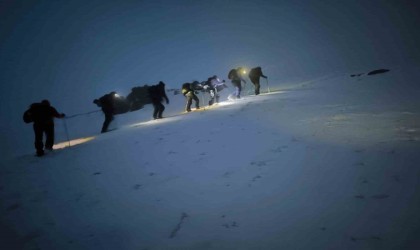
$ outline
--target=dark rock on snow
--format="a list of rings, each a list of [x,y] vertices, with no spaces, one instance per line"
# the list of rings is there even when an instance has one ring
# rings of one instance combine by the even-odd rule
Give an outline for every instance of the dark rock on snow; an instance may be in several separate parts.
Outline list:
[[[391,71],[387,69],[377,69],[379,70],[374,70],[368,73],[367,75],[372,75],[384,73]]]

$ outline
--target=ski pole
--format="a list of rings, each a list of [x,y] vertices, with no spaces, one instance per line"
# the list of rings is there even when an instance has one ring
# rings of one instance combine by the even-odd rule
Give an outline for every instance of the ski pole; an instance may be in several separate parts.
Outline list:
[[[67,139],[68,143],[69,148],[71,146],[70,143],[69,137],[68,130],[66,122],[66,118],[64,118],[63,121],[64,126]]]
[[[266,78],[267,88],[269,94],[271,92],[269,86],[268,78]]]

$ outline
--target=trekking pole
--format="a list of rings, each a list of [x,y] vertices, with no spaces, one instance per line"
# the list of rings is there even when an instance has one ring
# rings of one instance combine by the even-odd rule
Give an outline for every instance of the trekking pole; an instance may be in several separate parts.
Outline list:
[[[64,118],[63,121],[66,135],[68,143],[69,148],[71,146],[70,143],[69,135],[67,126],[66,122],[66,118]]]
[[[271,92],[269,86],[268,78],[266,78],[267,88],[269,94]]]

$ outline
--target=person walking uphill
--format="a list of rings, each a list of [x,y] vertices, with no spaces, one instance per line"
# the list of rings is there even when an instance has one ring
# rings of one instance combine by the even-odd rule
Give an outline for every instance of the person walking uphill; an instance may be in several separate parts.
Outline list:
[[[156,85],[150,86],[148,90],[151,101],[154,108],[153,114],[153,118],[155,119],[159,119],[163,118],[162,114],[165,109],[165,107],[162,103],[163,99],[167,100],[166,101],[166,104],[169,104],[169,100],[166,94],[165,88],[165,84],[161,81]]]
[[[225,85],[225,80],[221,80],[215,75],[213,76],[208,78],[208,80],[204,82],[204,87],[203,85],[204,90],[210,94],[209,106],[213,105],[215,102],[218,103],[220,98],[219,92],[225,88],[227,88],[226,83]]]
[[[263,75],[261,68],[262,67],[257,67],[250,70],[249,75],[248,75],[251,81],[254,85],[255,89],[255,95],[259,95],[260,93],[260,77],[266,78],[267,80],[267,76]]]
[[[108,128],[110,124],[114,119],[114,110],[115,112],[114,104],[114,100],[116,92],[109,92],[111,93],[105,95],[98,99],[96,99],[92,102],[95,103],[99,108],[100,106],[105,116],[105,119],[102,126],[101,133],[103,133],[108,132]]]
[[[44,151],[43,134],[45,133],[46,136],[45,147],[46,150],[53,150],[54,140],[54,118],[64,118],[66,114],[58,113],[56,109],[49,104],[51,103],[47,100],[44,100],[40,103],[35,103],[31,104],[29,109],[25,112],[23,118],[26,123],[33,122],[33,126],[35,137],[35,141],[34,143],[36,151],[36,156],[40,157],[44,155]]]
[[[191,112],[191,108],[192,100],[196,101],[195,102],[196,109],[199,109],[199,100],[197,96],[195,95],[194,91],[194,86],[198,86],[200,84],[196,81],[192,82],[194,83],[184,83],[181,90],[182,94],[187,98],[186,108],[185,111],[187,112]]]
[[[235,88],[235,92],[233,94],[236,99],[240,99],[241,97],[240,98],[242,88],[241,84],[242,80],[246,85],[246,81],[241,77],[241,72],[239,72],[243,69],[239,67],[240,68],[235,69],[231,69],[228,74],[228,79],[230,79],[232,84]]]

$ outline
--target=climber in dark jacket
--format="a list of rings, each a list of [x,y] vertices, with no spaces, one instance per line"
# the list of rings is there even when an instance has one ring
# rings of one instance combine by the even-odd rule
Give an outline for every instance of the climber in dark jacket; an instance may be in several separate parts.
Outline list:
[[[225,88],[227,88],[226,83],[225,85],[225,80],[221,80],[215,75],[213,76],[208,78],[208,80],[204,82],[203,87],[205,92],[208,92],[210,95],[209,106],[213,105],[215,103],[213,102],[219,103],[219,101],[220,97],[219,92]]]
[[[98,99],[96,99],[92,102],[94,103],[101,108],[105,116],[105,119],[102,126],[101,133],[103,133],[108,132],[108,128],[110,124],[114,119],[115,107],[114,99],[116,94],[116,92],[109,92],[111,93],[105,95]]]
[[[261,68],[262,67],[257,67],[250,70],[249,75],[248,75],[251,81],[254,85],[255,89],[255,95],[259,95],[260,93],[260,77],[266,78],[267,80],[267,76],[263,75]]]
[[[45,133],[46,137],[45,148],[47,150],[53,150],[54,140],[54,118],[62,118],[66,115],[62,113],[58,113],[56,109],[49,104],[51,103],[47,100],[44,100],[40,103],[35,103],[31,104],[29,109],[24,113],[24,119],[26,123],[33,122],[33,127],[35,135],[35,140],[34,144],[36,149],[36,155],[40,157],[44,155],[44,151],[43,134]]]
[[[246,81],[242,78],[241,73],[242,69],[243,70],[240,66],[239,68],[230,70],[229,74],[228,72],[228,77],[231,81],[232,85],[235,87],[235,91],[232,95],[237,99],[240,99],[241,97],[241,93],[242,87],[241,82],[244,82],[246,85]]]
[[[187,112],[191,112],[191,108],[192,100],[196,101],[195,102],[196,109],[199,109],[199,100],[197,96],[195,95],[195,91],[198,90],[202,89],[201,83],[200,85],[197,80],[192,83],[184,83],[181,90],[182,94],[187,98],[187,101],[185,111]]]
[[[167,100],[166,101],[166,104],[169,104],[169,100],[166,94],[165,88],[165,84],[161,81],[156,85],[150,86],[148,90],[151,101],[154,108],[153,114],[153,118],[155,119],[159,119],[163,118],[162,116],[164,109],[165,111],[165,107],[162,103],[163,99]]]

